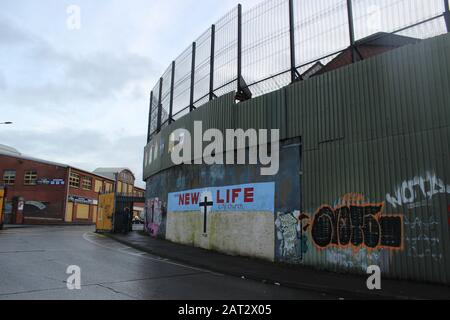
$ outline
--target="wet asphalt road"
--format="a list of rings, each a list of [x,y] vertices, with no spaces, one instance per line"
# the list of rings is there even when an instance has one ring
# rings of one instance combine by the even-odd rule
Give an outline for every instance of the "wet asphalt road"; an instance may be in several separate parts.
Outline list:
[[[281,287],[219,274],[155,257],[120,244],[108,238],[94,234],[92,227],[30,227],[28,228],[14,228],[0,231],[0,300],[8,299],[21,300],[39,300],[43,299],[58,300],[79,299],[96,300],[127,299],[140,300],[189,300],[193,299],[210,300],[271,300],[332,299],[336,298],[329,295]],[[81,269],[81,290],[68,290],[66,281],[69,276],[66,272],[69,265],[78,265]]]

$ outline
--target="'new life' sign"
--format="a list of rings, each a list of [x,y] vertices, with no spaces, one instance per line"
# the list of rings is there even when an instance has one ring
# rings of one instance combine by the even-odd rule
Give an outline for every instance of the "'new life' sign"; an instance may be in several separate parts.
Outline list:
[[[232,186],[222,187],[215,187],[182,191],[168,194],[168,212],[186,212],[199,211],[203,212],[205,209],[209,211],[218,211],[222,212],[229,211],[233,212],[240,211],[267,211],[274,212],[275,183],[272,182],[268,183],[258,183]]]

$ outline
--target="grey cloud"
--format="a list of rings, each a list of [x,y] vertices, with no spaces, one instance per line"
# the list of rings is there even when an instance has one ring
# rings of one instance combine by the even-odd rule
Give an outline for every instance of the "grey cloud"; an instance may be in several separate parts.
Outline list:
[[[25,154],[47,160],[66,163],[79,168],[91,171],[97,167],[112,166],[116,167],[125,166],[133,170],[141,187],[143,148],[146,142],[145,132],[140,136],[131,136],[123,131],[118,131],[116,136],[108,136],[100,130],[84,130],[84,120],[88,119],[93,110],[97,110],[111,101],[123,103],[124,111],[147,100],[147,93],[142,91],[142,82],[149,82],[154,66],[150,59],[136,54],[115,52],[98,52],[85,55],[61,51],[43,39],[5,19],[0,14],[0,61],[8,61],[9,56],[14,56],[14,60],[25,68],[16,70],[14,65],[5,64],[6,69],[0,73],[0,106],[8,108],[9,116],[15,115],[28,124],[29,130],[5,129],[0,132],[0,143],[15,147]],[[35,124],[37,114],[44,115],[51,121],[51,117],[57,114],[69,115],[62,125],[67,128],[45,132],[41,132],[31,129]],[[24,81],[14,83],[8,76],[20,70],[29,70],[29,74],[25,74]],[[139,125],[127,119],[125,113],[124,118],[114,120],[111,126],[134,126]],[[130,89],[129,94],[122,102],[115,97],[125,88]],[[134,81],[139,84],[129,87]],[[141,121],[146,122],[144,113]]]
[[[25,32],[4,16],[0,14],[0,46],[6,47],[7,46],[23,44],[28,44],[32,43],[36,40]]]
[[[37,100],[43,107],[50,108],[63,104],[103,101],[114,96],[132,82],[137,81],[150,81],[154,69],[154,65],[151,59],[133,53],[100,52],[83,55],[70,52],[59,51],[43,39],[16,26],[10,21],[3,19],[0,15],[0,46],[4,46],[3,53],[14,52],[23,47],[26,49],[19,51],[22,62],[33,66],[33,76],[30,83],[22,84],[8,91],[4,98],[3,104],[26,107],[33,107]],[[38,74],[54,76],[56,79],[45,79]]]

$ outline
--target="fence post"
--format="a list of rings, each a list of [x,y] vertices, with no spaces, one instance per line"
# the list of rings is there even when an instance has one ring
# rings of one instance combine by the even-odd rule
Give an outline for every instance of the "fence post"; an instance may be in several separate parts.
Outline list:
[[[190,105],[189,103],[190,112],[191,112],[195,109],[194,104],[194,93],[195,81],[195,77],[196,49],[196,42],[193,42],[192,47],[192,53],[191,72],[191,78],[190,97]]]
[[[153,97],[153,91],[151,91],[150,96],[149,116],[148,119],[148,127],[147,144],[150,142],[151,133],[153,132],[150,132],[151,128],[151,117],[152,113]]]
[[[157,130],[158,134],[161,130],[162,122],[162,91],[163,83],[163,79],[161,76],[160,81],[159,91],[158,110],[157,126]]]
[[[297,79],[296,63],[295,56],[295,32],[294,23],[295,25],[294,16],[294,7],[293,0],[289,0],[289,14],[290,36],[290,54],[291,60],[290,58],[291,68],[291,81],[292,83],[296,81]]]
[[[211,28],[211,45],[210,64],[210,82],[209,95],[209,99],[210,101],[214,99],[214,72],[215,52],[215,25],[213,24]]]
[[[240,3],[238,6],[238,37],[237,46],[238,50],[237,63],[237,90],[236,99],[240,101],[244,101],[252,98],[252,94],[244,79],[242,75],[242,7]]]
[[[447,33],[449,33],[450,31],[450,15],[449,0],[444,0],[445,9],[444,14],[445,24],[446,22]]]
[[[237,51],[238,49],[237,56],[237,91],[239,94],[242,90],[241,82],[242,76],[242,5],[238,3],[238,24]]]
[[[352,0],[347,0],[347,5],[348,21],[349,27],[350,43],[351,53],[352,63],[356,61],[355,39],[354,32],[353,12]]]
[[[172,61],[171,80],[170,95],[169,114],[169,126],[173,121],[174,123],[173,116],[173,106],[174,92],[175,70],[176,66],[175,61]]]

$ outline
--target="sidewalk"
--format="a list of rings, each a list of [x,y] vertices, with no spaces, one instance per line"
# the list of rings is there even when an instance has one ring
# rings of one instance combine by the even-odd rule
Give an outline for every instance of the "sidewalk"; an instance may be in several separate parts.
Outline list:
[[[44,227],[63,227],[67,226],[68,227],[72,226],[77,227],[85,227],[94,226],[94,224],[90,223],[55,223],[51,224],[23,224],[19,225],[15,224],[6,224],[3,226],[3,230],[12,229],[23,229],[27,228]]]
[[[382,291],[369,291],[366,286],[367,277],[326,272],[300,266],[294,266],[279,264],[248,258],[230,256],[202,249],[173,243],[163,240],[155,239],[138,232],[133,232],[127,235],[117,234],[108,234],[108,236],[123,244],[151,254],[197,267],[224,274],[288,287],[328,293],[347,299],[440,299],[450,300],[450,287],[395,280],[382,280]]]

